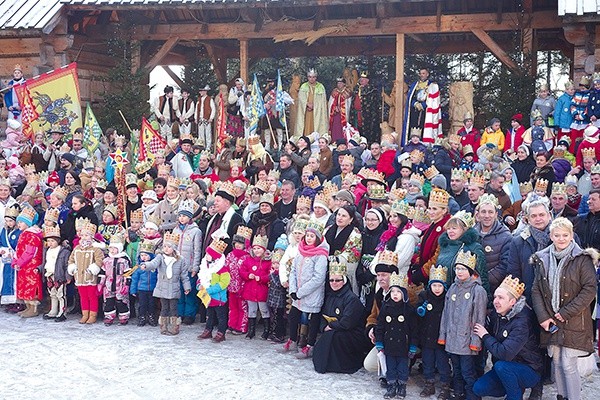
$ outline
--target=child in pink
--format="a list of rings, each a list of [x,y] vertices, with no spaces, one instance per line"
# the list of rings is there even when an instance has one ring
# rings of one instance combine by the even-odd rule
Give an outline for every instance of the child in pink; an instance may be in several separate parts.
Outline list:
[[[225,265],[229,270],[231,280],[228,287],[229,303],[229,316],[228,323],[230,332],[235,335],[246,333],[248,329],[248,305],[242,296],[244,284],[244,280],[241,275],[241,267],[243,263],[249,256],[246,249],[250,239],[242,235],[248,228],[240,226],[236,234],[232,237],[233,249],[225,258]]]
[[[268,236],[255,235],[252,246],[252,256],[245,259],[241,267],[240,274],[245,281],[242,294],[243,298],[248,304],[248,311],[249,323],[248,332],[246,338],[251,340],[255,336],[257,312],[259,308],[265,324],[264,331],[262,337],[266,339],[269,335],[270,323],[270,318],[269,309],[267,305],[269,277],[271,266],[271,261],[265,259],[268,240]]]

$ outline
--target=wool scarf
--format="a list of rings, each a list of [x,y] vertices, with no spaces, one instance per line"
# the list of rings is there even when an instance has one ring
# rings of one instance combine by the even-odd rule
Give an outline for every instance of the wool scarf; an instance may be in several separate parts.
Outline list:
[[[553,310],[556,313],[560,310],[560,300],[561,278],[566,262],[569,258],[567,256],[571,254],[575,245],[573,241],[566,248],[558,252],[553,244],[550,249],[548,277],[552,295],[551,302]]]
[[[332,225],[326,233],[325,236],[326,240],[330,247],[329,252],[330,255],[334,255],[335,251],[341,251],[345,246],[348,239],[354,228],[355,227],[351,224],[343,228],[338,234],[338,229],[337,225]]]
[[[322,255],[327,257],[329,254],[328,247],[326,243],[322,243],[318,246],[308,245],[302,240],[298,246],[298,252],[304,257],[310,257]]]
[[[549,229],[549,224],[543,231],[537,229],[532,226],[528,227],[530,232],[537,245],[537,252],[545,248],[550,244]]]

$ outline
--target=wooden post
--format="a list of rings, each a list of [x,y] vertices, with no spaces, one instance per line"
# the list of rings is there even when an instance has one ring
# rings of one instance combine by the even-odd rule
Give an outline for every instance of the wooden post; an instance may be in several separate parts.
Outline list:
[[[402,136],[405,102],[403,89],[404,83],[404,69],[405,47],[405,34],[401,33],[396,34],[396,81],[395,116],[395,130],[398,134],[399,140]]]
[[[248,74],[248,39],[240,39],[240,76],[248,86],[250,84]]]
[[[537,71],[537,45],[535,37],[535,33],[534,29],[530,28],[526,28],[522,30],[522,39],[523,43],[522,45],[525,61],[527,66],[528,74],[531,76],[535,76]]]

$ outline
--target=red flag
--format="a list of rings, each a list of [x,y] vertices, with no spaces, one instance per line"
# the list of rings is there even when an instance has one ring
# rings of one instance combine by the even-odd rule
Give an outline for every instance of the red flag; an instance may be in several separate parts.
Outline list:
[[[160,135],[157,131],[153,129],[150,123],[144,118],[143,118],[141,131],[140,134],[139,148],[140,152],[139,156],[139,160],[142,161],[146,160],[148,158],[154,159],[157,151],[163,149],[167,146],[167,142]]]
[[[39,115],[34,104],[28,87],[26,82],[21,84],[20,84],[13,87],[17,94],[20,104],[21,108],[21,112],[22,132],[27,138],[31,138],[33,135],[33,129],[31,125],[31,122],[37,119]]]

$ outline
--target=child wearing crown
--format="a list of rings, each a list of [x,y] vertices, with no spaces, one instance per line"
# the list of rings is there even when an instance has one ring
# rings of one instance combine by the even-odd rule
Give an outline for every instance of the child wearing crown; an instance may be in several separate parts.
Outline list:
[[[121,224],[118,215],[119,215],[118,208],[114,205],[106,205],[102,214],[102,223],[98,228],[98,233],[100,233],[104,239],[105,243],[109,243],[112,237],[116,235],[125,236],[125,230]]]
[[[408,302],[407,276],[393,273],[390,278],[390,297],[383,303],[382,308],[377,318],[377,324],[374,330],[375,338],[375,346],[379,352],[384,352],[387,370],[386,375],[388,385],[384,398],[396,398],[404,399],[406,395],[406,385],[409,375],[409,360],[415,357],[417,350],[417,342],[418,336],[415,312]]]
[[[11,313],[16,313],[24,310],[24,306],[17,301],[16,294],[16,284],[17,274],[16,270],[12,268],[11,264],[21,231],[16,226],[16,219],[20,212],[20,207],[16,204],[5,208],[4,227],[0,232],[0,248],[2,283],[0,285],[0,304],[7,307],[6,310]]]
[[[179,242],[179,235],[169,233],[165,233],[162,247],[162,254],[158,254],[153,260],[146,262],[140,263],[140,269],[154,271],[158,271],[157,283],[153,293],[154,297],[159,297],[161,304],[161,310],[159,319],[160,331],[162,335],[179,335],[181,321],[178,317],[177,304],[182,294],[181,288],[183,287],[183,293],[187,294],[191,291],[191,286],[188,274],[188,269],[185,260],[178,254],[177,249]]]
[[[460,398],[474,399],[478,398],[473,391],[473,386],[477,378],[476,365],[477,355],[482,349],[481,338],[474,333],[473,329],[476,324],[484,325],[486,316],[487,294],[481,284],[481,280],[476,270],[477,260],[476,255],[470,252],[460,250],[457,255],[454,264],[456,278],[446,294],[445,305],[442,315],[438,344],[443,345],[450,356],[454,372],[453,381],[454,394]]]
[[[268,339],[276,343],[283,343],[285,340],[285,308],[287,304],[287,288],[282,285],[279,276],[280,264],[284,251],[284,250],[277,247],[281,243],[279,239],[271,256],[271,270],[269,276],[270,282],[268,292],[267,304],[273,317],[272,316],[271,332]]]
[[[66,320],[65,312],[66,304],[66,285],[70,280],[67,275],[67,270],[70,253],[70,248],[66,245],[61,245],[60,230],[59,226],[46,226],[43,231],[45,245],[44,254],[44,269],[47,287],[51,302],[51,308],[49,312],[42,317],[45,319],[53,319],[57,322],[62,322]]]
[[[198,294],[207,310],[207,322],[204,330],[198,337],[198,339],[206,339],[211,338],[214,327],[217,327],[217,332],[212,342],[219,343],[225,340],[225,335],[228,324],[227,297],[227,289],[231,279],[230,274],[225,264],[225,258],[223,254],[227,247],[227,243],[217,238],[207,247],[205,255],[201,263],[196,286],[198,290]]]
[[[101,270],[99,274],[100,281],[98,287],[103,296],[104,304],[104,324],[108,326],[112,325],[117,316],[120,325],[127,325],[130,316],[129,287],[127,284],[127,279],[125,275],[131,267],[131,262],[124,250],[124,238],[118,235],[111,236],[108,248],[108,256],[103,260]]]
[[[245,282],[242,294],[243,298],[248,304],[249,327],[246,339],[253,339],[255,335],[257,314],[259,309],[265,324],[264,330],[261,337],[266,340],[269,336],[270,320],[270,313],[267,304],[268,293],[269,275],[271,268],[271,261],[266,259],[268,239],[267,236],[255,235],[252,245],[251,256],[246,259],[241,266],[240,273]]]
[[[437,400],[447,400],[450,395],[451,374],[449,357],[442,345],[438,344],[438,340],[442,315],[445,303],[445,297],[447,289],[447,267],[438,266],[431,268],[429,278],[427,289],[419,293],[419,299],[416,310],[419,317],[419,331],[420,345],[422,352],[422,360],[425,385],[421,393],[421,397],[428,397],[435,394],[435,370],[439,371],[441,387]]]
[[[97,318],[99,293],[97,288],[98,276],[105,255],[101,249],[101,244],[94,241],[94,237],[96,233],[96,226],[87,221],[80,226],[78,243],[73,250],[69,258],[68,273],[74,280],[78,290],[80,298],[82,317],[79,322],[81,324],[94,324]]]
[[[161,225],[159,226],[162,231],[171,231],[177,224],[178,214],[178,210],[181,199],[179,192],[179,179],[170,176],[167,182],[165,197],[159,202],[153,215],[154,215],[161,220]]]
[[[228,318],[228,328],[231,333],[235,335],[246,333],[248,328],[248,306],[242,295],[245,280],[241,277],[241,267],[244,262],[249,256],[247,249],[250,245],[249,241],[252,235],[251,229],[240,225],[232,239],[233,249],[225,258],[225,268],[229,269],[230,278],[230,282],[227,288],[229,309]]]
[[[155,247],[152,242],[145,240],[139,244],[137,260],[137,267],[131,276],[130,294],[138,299],[138,326],[145,326],[147,322],[151,326],[157,326],[157,322],[155,314],[155,300],[152,293],[156,286],[157,280],[157,274],[156,270],[152,271],[147,269],[144,270],[138,267],[140,264],[151,261],[155,258]]]

